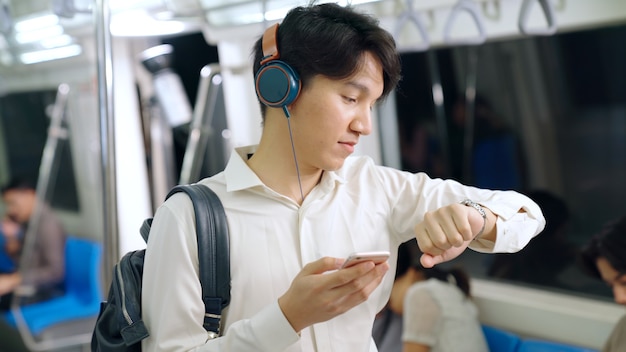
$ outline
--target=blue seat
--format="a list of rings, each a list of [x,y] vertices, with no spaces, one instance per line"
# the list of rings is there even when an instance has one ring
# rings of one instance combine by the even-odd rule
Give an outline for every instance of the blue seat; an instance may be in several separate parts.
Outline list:
[[[554,342],[541,340],[530,339],[522,340],[517,351],[520,352],[598,352],[596,350],[580,347]]]
[[[490,351],[493,352],[514,352],[518,351],[518,347],[521,342],[521,338],[517,335],[511,332],[500,329],[490,326],[482,325],[482,329],[484,334]]]
[[[4,234],[0,230],[0,273],[10,273],[14,271],[15,270],[15,266],[12,259],[9,256],[6,252],[4,248],[6,243],[6,239]]]
[[[79,319],[84,319],[97,316],[102,298],[100,279],[100,261],[102,253],[102,246],[98,243],[89,240],[72,237],[68,237],[66,242],[65,253],[66,274],[64,295],[49,300],[20,307],[21,313],[32,335],[37,336],[45,329],[61,323]],[[6,319],[11,325],[16,326],[14,311],[5,314]]]

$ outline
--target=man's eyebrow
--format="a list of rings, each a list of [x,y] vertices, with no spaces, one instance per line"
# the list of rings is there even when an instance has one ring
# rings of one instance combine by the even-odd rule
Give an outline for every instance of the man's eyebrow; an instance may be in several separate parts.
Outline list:
[[[357,81],[351,80],[350,80],[346,82],[346,85],[353,87],[365,94],[370,94],[371,91],[369,87]],[[374,102],[377,103],[379,100],[380,96],[377,98],[376,98]]]
[[[360,83],[359,82],[350,80],[351,81],[347,81],[346,84],[355,88],[366,93],[369,93],[370,89],[365,85]]]

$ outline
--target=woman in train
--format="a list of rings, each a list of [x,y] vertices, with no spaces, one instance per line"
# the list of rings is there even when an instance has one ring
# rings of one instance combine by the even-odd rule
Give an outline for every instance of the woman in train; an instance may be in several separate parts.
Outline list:
[[[595,234],[580,254],[584,268],[593,276],[602,280],[612,289],[615,302],[622,305],[626,305],[626,215],[607,223],[597,234]],[[614,328],[602,351],[605,352],[620,352],[626,350],[626,315],[624,315]]]
[[[373,336],[380,352],[487,352],[488,348],[478,317],[478,309],[470,296],[470,282],[468,274],[462,268],[424,268],[417,259],[419,252],[415,241],[411,240],[400,245],[395,279],[387,307],[378,315],[374,323]]]

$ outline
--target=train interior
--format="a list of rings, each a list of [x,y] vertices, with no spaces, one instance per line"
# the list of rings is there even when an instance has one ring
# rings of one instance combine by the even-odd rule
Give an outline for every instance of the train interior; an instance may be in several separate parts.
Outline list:
[[[537,339],[598,351],[625,310],[613,301],[611,289],[582,271],[576,253],[604,223],[626,213],[626,5],[620,0],[355,0],[342,2],[374,15],[396,39],[402,62],[403,78],[393,93],[375,109],[375,132],[358,146],[357,153],[371,155],[379,164],[492,189],[512,189],[533,196],[555,212],[546,213],[548,223],[557,223],[517,254],[490,255],[469,251],[445,266],[463,266],[472,276],[472,292],[484,324],[526,339]],[[267,26],[279,21],[289,8],[308,2],[291,0],[0,0],[0,185],[17,175],[37,175],[37,195],[56,212],[81,251],[67,249],[67,263],[81,263],[83,307],[73,306],[51,313],[31,312],[15,298],[12,306],[13,322],[31,351],[87,351],[100,301],[105,298],[114,265],[127,251],[146,247],[138,231],[142,221],[152,215],[171,187],[214,175],[223,169],[233,147],[257,143],[261,132],[260,113],[253,87],[251,46]],[[26,245],[35,245],[36,216],[27,230],[33,233]],[[28,258],[21,257],[20,267],[28,268]],[[35,323],[35,316],[50,316]]]

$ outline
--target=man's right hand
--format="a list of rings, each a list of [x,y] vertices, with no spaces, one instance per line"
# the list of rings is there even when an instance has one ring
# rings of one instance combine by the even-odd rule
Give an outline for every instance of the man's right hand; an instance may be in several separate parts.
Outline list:
[[[329,320],[347,311],[366,300],[382,280],[389,267],[387,262],[376,265],[372,262],[366,262],[339,270],[344,260],[340,258],[324,257],[305,266],[295,278],[286,293],[278,299],[278,303],[283,313],[296,332],[316,323]]]

